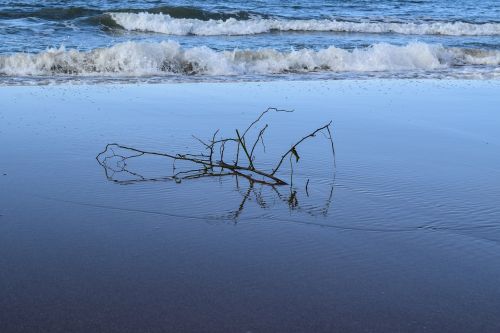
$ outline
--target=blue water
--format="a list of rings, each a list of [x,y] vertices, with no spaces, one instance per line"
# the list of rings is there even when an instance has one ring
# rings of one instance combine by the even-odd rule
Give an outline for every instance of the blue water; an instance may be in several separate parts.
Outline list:
[[[449,1],[443,0],[397,1],[276,1],[98,1],[4,1],[0,2],[0,83],[40,83],[71,80],[125,81],[218,80],[371,77],[405,78],[409,77],[458,78],[500,78],[500,5],[498,1]]]
[[[1,87],[0,100],[0,332],[147,333],[221,332],[226,333],[393,333],[500,333],[500,153],[500,112],[500,81],[372,80],[331,81],[137,85],[63,85],[52,87]],[[210,177],[181,181],[150,181],[136,178],[169,176],[173,170],[169,159],[145,157],[127,161],[128,180],[137,179],[137,183],[112,183],[94,157],[111,141],[164,153],[201,153],[205,149],[192,135],[208,141],[217,128],[221,137],[234,136],[236,128],[245,129],[268,105],[278,105],[296,110],[292,113],[268,113],[247,137],[252,142],[261,126],[268,125],[263,146],[257,145],[255,165],[267,169],[294,140],[333,119],[337,167],[332,169],[330,143],[321,135],[308,139],[298,149],[301,159],[294,167],[294,185],[271,188],[232,177]],[[117,167],[117,172],[107,174],[115,180],[125,180]],[[176,172],[194,166],[176,163]],[[288,180],[290,169],[285,168],[281,176]]]

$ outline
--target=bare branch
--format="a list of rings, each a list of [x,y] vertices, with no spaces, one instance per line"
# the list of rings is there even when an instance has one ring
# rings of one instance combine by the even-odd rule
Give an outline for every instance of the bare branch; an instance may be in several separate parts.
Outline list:
[[[319,132],[324,130],[328,130],[328,131],[331,135],[329,128],[333,122],[331,120],[329,123],[315,130],[309,134],[305,136],[291,146],[291,148],[282,155],[281,158],[271,173],[273,175],[278,171],[282,164],[285,158],[293,152],[296,151],[296,147],[298,146],[307,139],[313,137]],[[332,149],[334,155],[333,144],[333,140],[331,140],[332,144]]]
[[[248,151],[244,140],[240,135],[238,130],[236,128],[236,133],[241,146],[249,162],[249,168],[252,170],[256,169],[254,168],[251,156]]]
[[[264,141],[264,134],[269,127],[267,124],[262,127],[249,150],[245,135],[269,112],[293,112],[293,110],[284,110],[271,107],[260,114],[258,118],[249,125],[242,134],[236,128],[236,138],[227,138],[215,139],[220,130],[215,131],[209,141],[205,141],[193,135],[196,140],[202,145],[205,151],[197,154],[187,153],[172,154],[152,151],[143,150],[115,143],[107,144],[104,150],[96,156],[96,160],[104,167],[107,178],[111,180],[118,173],[134,176],[140,181],[155,180],[174,180],[179,182],[183,179],[194,179],[204,177],[219,177],[231,175],[245,178],[251,182],[272,186],[288,184],[276,175],[286,157],[289,157],[291,165],[293,156],[299,158],[295,148],[309,138],[315,137],[317,133],[324,133],[330,141],[335,164],[335,153],[331,129],[331,122],[313,131],[296,142],[282,156],[271,172],[265,171],[256,167],[254,154],[257,145],[260,140],[265,148]],[[151,178],[144,177],[139,174],[127,170],[127,162],[145,155],[164,157],[173,160],[172,175],[167,177]],[[226,144],[234,141],[236,145],[236,158],[231,163],[225,162]],[[190,170],[176,172],[175,161],[186,161],[199,166]],[[242,150],[248,161],[248,165],[240,165],[239,154]],[[293,181],[293,164],[292,171],[290,185]],[[115,152],[120,149],[120,153]]]
[[[268,127],[267,123],[260,131],[253,145],[251,150],[250,155],[253,161],[254,157],[254,154],[253,154],[257,144],[258,144],[259,140],[263,140],[262,138],[265,131]]]
[[[294,110],[290,110],[278,109],[274,107],[269,107],[269,108],[262,112],[256,120],[250,124],[247,128],[243,133],[242,137],[244,138],[248,131],[263,118],[264,115],[271,111],[280,112],[286,112],[290,113],[295,111]]]

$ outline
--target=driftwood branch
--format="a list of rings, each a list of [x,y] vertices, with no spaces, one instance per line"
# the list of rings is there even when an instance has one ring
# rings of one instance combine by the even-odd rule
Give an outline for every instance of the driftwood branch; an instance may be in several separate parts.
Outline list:
[[[167,177],[147,179],[140,175],[139,180],[165,180],[170,179],[179,182],[185,179],[194,179],[204,177],[216,177],[231,176],[242,177],[253,183],[275,186],[289,184],[277,175],[286,157],[292,162],[292,157],[295,157],[295,163],[299,162],[298,146],[308,139],[315,137],[319,133],[323,133],[330,140],[333,157],[335,162],[335,153],[331,128],[332,122],[318,128],[301,138],[284,153],[270,172],[256,167],[255,149],[259,141],[264,145],[264,135],[269,126],[265,123],[253,141],[247,138],[251,129],[255,127],[268,112],[294,112],[290,110],[285,110],[274,108],[268,108],[242,132],[236,129],[236,137],[216,139],[219,130],[215,131],[211,138],[205,141],[197,137],[193,136],[203,147],[205,151],[199,154],[183,153],[173,154],[144,150],[115,143],[108,144],[102,152],[98,154],[96,158],[100,165],[104,167],[108,179],[112,179],[112,174],[119,172],[134,174],[127,169],[127,162],[132,159],[142,157],[147,155],[163,157],[173,160],[173,173]],[[189,171],[175,172],[175,161],[184,161],[198,166]],[[228,160],[228,145],[235,145],[236,152],[232,159]],[[247,163],[240,159],[240,150],[246,158]],[[128,153],[116,153],[115,148]]]
[[[326,125],[321,127],[315,130],[311,133],[305,136],[291,146],[291,148],[282,155],[281,158],[271,173],[273,175],[278,171],[282,164],[284,160],[287,156],[295,155],[298,162],[299,156],[298,158],[297,147],[304,141],[309,138],[315,137],[316,134],[321,131],[326,130],[330,133],[329,137],[330,143],[331,141],[332,152],[335,157],[335,152],[333,144],[333,140],[331,134],[330,127],[332,123],[332,121],[331,121]]]

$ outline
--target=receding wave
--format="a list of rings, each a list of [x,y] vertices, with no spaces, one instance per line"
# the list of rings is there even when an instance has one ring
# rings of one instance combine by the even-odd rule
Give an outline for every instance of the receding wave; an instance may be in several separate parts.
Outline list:
[[[305,49],[282,52],[272,49],[219,51],[204,47],[183,48],[174,40],[157,43],[129,42],[118,44],[108,48],[101,48],[83,52],[72,49],[58,48],[35,54],[20,53],[0,56],[0,75],[6,76],[73,75],[128,76],[167,75],[238,75],[323,72],[349,72],[400,71],[445,69],[453,67],[483,65],[496,66],[500,65],[500,51],[492,51],[450,48],[439,45],[414,42],[404,46],[399,46],[383,43],[375,44],[368,48],[347,50],[333,46],[319,50]]]
[[[415,35],[467,35],[471,36],[490,35],[500,35],[500,23],[488,23],[476,24],[464,22],[424,22],[420,23],[410,22],[395,23],[387,22],[354,22],[335,20],[327,20],[305,19],[301,20],[268,18],[255,17],[242,20],[232,17],[225,19],[214,19],[204,20],[188,18],[175,18],[168,14],[144,12],[139,13],[117,12],[109,14],[116,23],[127,30],[131,30],[161,33],[173,35],[247,35],[265,33],[276,31],[315,31],[373,33],[393,33]]]

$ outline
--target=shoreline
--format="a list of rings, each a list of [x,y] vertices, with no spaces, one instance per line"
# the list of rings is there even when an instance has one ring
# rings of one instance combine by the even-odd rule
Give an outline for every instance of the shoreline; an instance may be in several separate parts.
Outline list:
[[[369,81],[402,82],[443,82],[447,83],[460,82],[500,82],[500,76],[492,78],[464,77],[455,78],[451,77],[440,78],[432,77],[419,77],[415,78],[408,74],[410,76],[394,77],[390,76],[386,77],[373,77],[368,73],[363,77],[341,77],[337,78],[327,77],[313,77],[309,78],[299,77],[295,78],[285,77],[281,77],[270,79],[263,78],[261,79],[247,78],[249,79],[228,80],[227,77],[202,79],[198,78],[189,79],[169,80],[162,77],[143,79],[140,78],[132,81],[125,81],[129,78],[119,78],[113,79],[98,77],[94,81],[84,77],[82,81],[72,78],[67,80],[63,78],[54,80],[49,78],[46,83],[38,83],[44,79],[36,78],[37,83],[26,83],[24,77],[20,78],[12,78],[16,83],[0,83],[0,88],[19,87],[49,87],[72,86],[132,86],[149,85],[154,86],[161,85],[208,84],[260,84],[273,83],[296,82],[302,83],[311,82],[365,82]],[[471,72],[471,77],[475,74]]]

